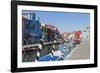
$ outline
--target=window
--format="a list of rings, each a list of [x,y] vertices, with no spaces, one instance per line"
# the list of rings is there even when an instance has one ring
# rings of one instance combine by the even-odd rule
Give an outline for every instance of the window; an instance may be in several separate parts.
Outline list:
[[[32,24],[31,27],[32,30],[35,29],[35,24]]]

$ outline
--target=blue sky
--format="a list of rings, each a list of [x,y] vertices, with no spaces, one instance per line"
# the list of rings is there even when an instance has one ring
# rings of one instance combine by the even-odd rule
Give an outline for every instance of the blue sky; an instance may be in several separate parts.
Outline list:
[[[90,14],[88,13],[82,13],[68,12],[54,12],[40,11],[33,11],[36,13],[36,17],[40,17],[40,22],[53,25],[58,28],[60,32],[70,32],[78,30],[82,30],[85,29],[85,28],[90,26]]]

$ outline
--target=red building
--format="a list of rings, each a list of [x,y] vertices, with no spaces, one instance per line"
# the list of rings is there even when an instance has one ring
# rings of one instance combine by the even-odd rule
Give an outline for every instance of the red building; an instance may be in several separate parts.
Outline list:
[[[74,40],[76,44],[80,44],[81,38],[81,31],[76,31],[75,34]]]

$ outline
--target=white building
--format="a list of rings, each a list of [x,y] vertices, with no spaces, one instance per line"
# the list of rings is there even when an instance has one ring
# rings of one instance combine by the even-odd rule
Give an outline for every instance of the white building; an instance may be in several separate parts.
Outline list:
[[[90,38],[90,27],[87,27],[86,29],[82,31],[82,39],[85,40],[89,40]]]

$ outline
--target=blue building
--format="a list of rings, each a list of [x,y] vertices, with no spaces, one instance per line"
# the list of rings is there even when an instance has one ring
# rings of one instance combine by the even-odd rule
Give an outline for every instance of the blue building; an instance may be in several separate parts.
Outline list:
[[[40,27],[41,25],[40,21],[38,20],[40,19],[36,20],[36,15],[33,11],[29,11],[23,10],[22,13],[22,29],[23,35],[22,36],[23,40],[23,44],[28,44],[39,43],[41,38],[41,33],[42,35]]]

